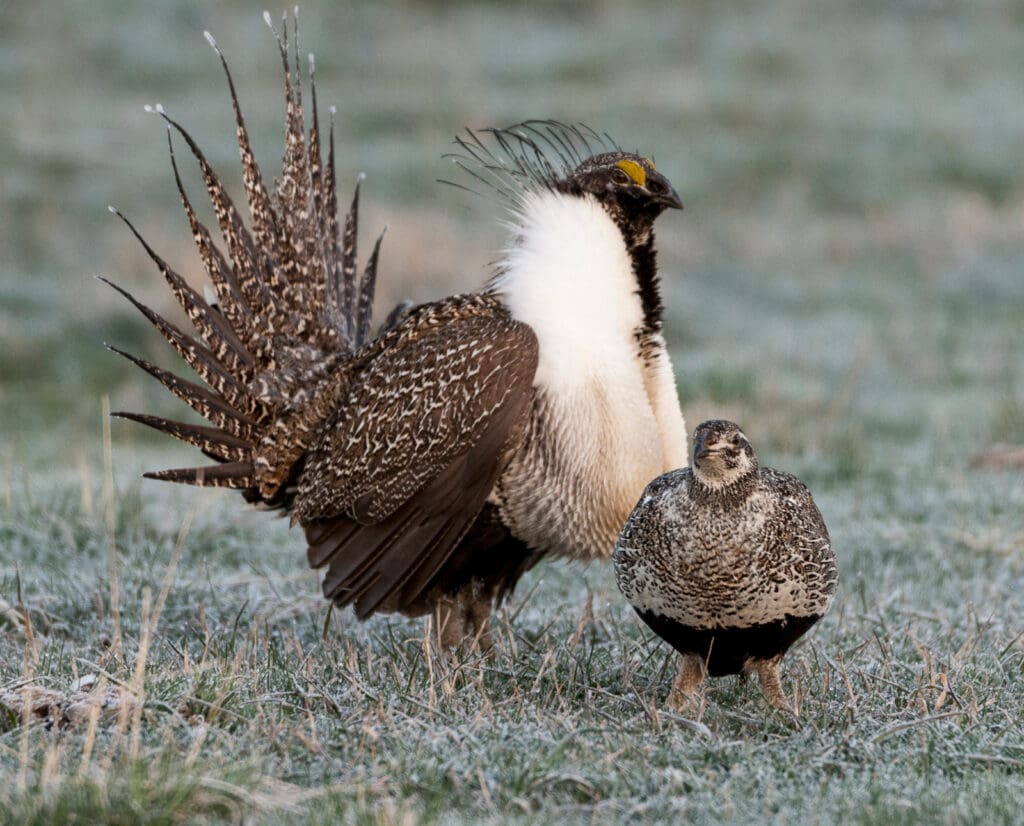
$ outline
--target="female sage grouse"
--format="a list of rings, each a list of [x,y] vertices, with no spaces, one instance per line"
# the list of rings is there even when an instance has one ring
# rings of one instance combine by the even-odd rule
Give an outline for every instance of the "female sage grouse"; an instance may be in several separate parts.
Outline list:
[[[789,708],[779,677],[779,662],[790,646],[829,610],[837,584],[837,567],[826,526],[807,488],[794,476],[769,468],[759,469],[751,443],[734,423],[718,420],[701,423],[695,430],[692,468],[677,469],[654,480],[646,489],[622,531],[613,556],[618,586],[643,620],[683,656],[669,700],[676,707],[692,699],[707,672],[713,676],[757,672],[765,698],[777,708]]]
[[[369,335],[379,240],[361,276],[356,267],[357,201],[338,224],[333,126],[325,165],[310,60],[311,128],[305,131],[299,74],[291,69],[287,28],[278,41],[285,74],[286,142],[283,171],[271,193],[255,161],[231,78],[228,74],[251,226],[247,225],[193,139],[157,106],[171,130],[181,135],[200,167],[226,249],[222,251],[199,220],[173,167],[184,209],[214,294],[206,299],[146,246],[199,335],[189,335],[128,296],[205,382],[204,386],[128,355],[213,425],[201,426],[134,413],[118,413],[199,447],[216,464],[146,474],[155,479],[239,489],[250,503],[286,510],[305,531],[310,565],[326,569],[323,594],[363,618],[376,612],[436,613],[445,645],[475,638],[487,646],[490,610],[548,552],[586,560],[609,556],[624,521],[648,479],[685,461],[685,427],[661,330],[662,311],[652,225],[665,208],[680,208],[680,197],[648,158],[626,152],[587,128],[538,121],[463,136],[452,159],[503,198],[514,214],[511,240],[492,280],[476,292],[395,311],[377,338]]]

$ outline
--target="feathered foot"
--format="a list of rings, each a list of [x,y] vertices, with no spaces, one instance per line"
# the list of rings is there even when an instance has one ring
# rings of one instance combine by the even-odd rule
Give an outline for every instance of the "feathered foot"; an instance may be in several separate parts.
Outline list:
[[[768,659],[750,660],[744,670],[748,672],[752,671],[758,676],[763,696],[774,708],[794,714],[793,710],[781,685],[779,669],[781,657]]]
[[[492,608],[492,600],[489,594],[483,593],[472,583],[465,586],[453,595],[447,595],[438,599],[434,612],[439,644],[441,648],[449,651],[459,648],[469,651],[479,651],[489,655],[493,649],[493,640],[490,628],[490,620]]]
[[[465,628],[462,609],[456,597],[452,596],[444,596],[437,601],[434,611],[434,619],[436,624],[438,643],[442,651],[452,650],[461,644],[465,636]]]
[[[480,593],[478,589],[472,586],[468,586],[462,590],[462,599],[464,614],[465,645],[471,650],[478,650],[489,657],[493,653],[494,645],[490,626],[492,607],[492,600],[490,595]],[[467,590],[472,593],[466,594]]]
[[[700,657],[691,655],[683,655],[667,701],[668,706],[672,709],[680,711],[694,708],[699,702],[699,693],[705,676],[704,663]]]

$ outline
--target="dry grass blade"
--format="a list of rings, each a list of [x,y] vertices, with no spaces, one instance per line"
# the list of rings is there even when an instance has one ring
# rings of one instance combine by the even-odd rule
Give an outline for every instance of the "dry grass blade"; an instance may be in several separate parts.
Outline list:
[[[103,493],[104,512],[108,546],[109,605],[112,623],[112,648],[119,664],[124,664],[120,607],[120,598],[118,576],[118,556],[116,538],[116,522],[112,444],[110,424],[110,398],[105,394],[102,398],[103,456],[104,460]]]

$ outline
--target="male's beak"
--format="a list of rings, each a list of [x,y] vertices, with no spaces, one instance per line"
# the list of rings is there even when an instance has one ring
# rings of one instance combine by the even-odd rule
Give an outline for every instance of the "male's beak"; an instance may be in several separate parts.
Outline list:
[[[683,209],[683,204],[680,197],[674,188],[669,187],[668,192],[655,196],[653,200],[667,208],[678,209]]]
[[[653,173],[648,175],[647,186],[650,197],[653,202],[666,208],[683,209],[683,204],[679,195],[669,181],[663,176],[658,173]],[[650,183],[653,179],[658,182],[660,191],[656,193],[650,191]]]

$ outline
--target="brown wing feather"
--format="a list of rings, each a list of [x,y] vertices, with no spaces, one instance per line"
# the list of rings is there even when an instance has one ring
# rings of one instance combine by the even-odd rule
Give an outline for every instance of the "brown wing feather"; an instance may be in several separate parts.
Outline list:
[[[380,600],[397,597],[397,604],[390,609],[408,611],[410,606],[423,602],[424,593],[431,588],[438,573],[473,525],[516,447],[520,444],[533,393],[525,393],[508,403],[478,443],[449,469],[447,483],[431,484],[430,497],[423,497],[444,516],[447,530],[436,534],[420,555],[413,569],[398,555],[396,561],[408,570]]]
[[[379,610],[415,613],[440,570],[476,518],[521,436],[531,394],[523,393],[506,404],[474,446],[451,462],[430,482],[389,517],[374,525],[363,525],[345,515],[307,525],[310,564],[315,565],[330,561],[323,585],[324,595],[343,605],[354,604],[357,616],[363,618]]]
[[[406,354],[384,351],[343,405],[346,414],[327,428],[324,440],[311,455],[300,483],[296,509],[309,541],[308,559],[313,568],[328,564],[323,593],[343,605],[353,604],[360,618],[379,610],[404,611],[423,603],[423,594],[476,518],[521,438],[532,395],[532,383],[537,361],[536,339],[531,329],[505,317],[495,315],[455,321],[400,347]],[[401,375],[396,387],[388,385],[387,376]],[[406,385],[414,385],[417,392],[406,392]]]
[[[465,309],[454,300],[404,322],[403,327],[416,328],[417,334],[404,339],[400,329],[389,347],[380,351],[355,377],[334,418],[325,423],[311,448],[299,486],[294,519],[301,523],[342,514],[367,524],[380,522],[477,441],[503,406],[531,388],[537,361],[537,343],[533,331],[495,307],[483,309],[467,300]]]

